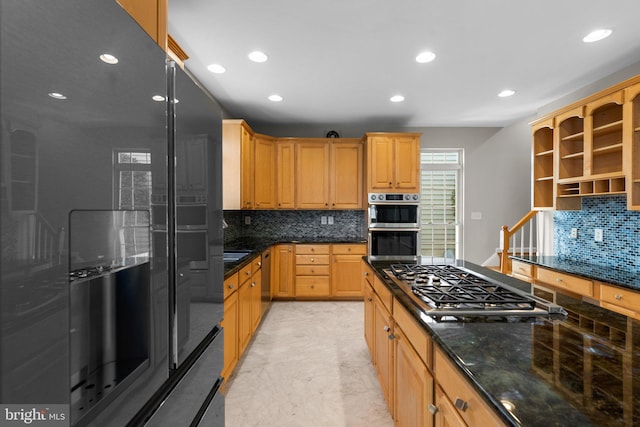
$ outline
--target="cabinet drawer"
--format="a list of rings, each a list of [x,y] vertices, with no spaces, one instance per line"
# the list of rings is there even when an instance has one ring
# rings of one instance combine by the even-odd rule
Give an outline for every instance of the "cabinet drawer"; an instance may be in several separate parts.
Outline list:
[[[329,255],[302,255],[296,254],[296,264],[299,265],[329,265]]]
[[[333,254],[339,254],[366,255],[366,245],[362,244],[334,244],[332,248],[333,250]]]
[[[296,254],[324,254],[328,255],[330,248],[328,244],[322,245],[313,245],[298,244],[296,247]]]
[[[374,289],[376,293],[379,297],[386,309],[390,312],[392,312],[393,297],[390,290],[386,286],[382,280],[376,275],[374,275],[374,279],[373,283]]]
[[[250,262],[239,270],[239,280],[240,284],[241,284],[247,281],[247,280],[251,278],[252,274],[252,272],[253,262]]]
[[[329,265],[296,265],[296,275],[312,275],[310,276],[317,275],[329,275],[330,269]]]
[[[640,293],[630,290],[605,284],[601,284],[600,289],[600,294],[601,306],[634,318],[640,318],[640,313],[637,311],[640,310]]]
[[[515,275],[523,276],[530,279],[533,278],[534,266],[531,264],[515,260],[512,260],[512,273]]]
[[[561,273],[556,271],[538,267],[536,270],[536,282],[540,282],[568,290],[575,293],[587,296],[593,296],[593,282],[590,280],[577,277],[572,275]]]
[[[503,426],[505,425],[494,412],[482,399],[444,353],[443,354],[441,349],[436,347],[434,354],[434,367],[436,380],[444,392],[449,398],[456,408],[457,413],[462,417],[469,426]]]
[[[296,276],[296,297],[328,297],[330,294],[330,285],[328,276]]]
[[[233,275],[228,278],[224,280],[224,289],[223,291],[225,300],[229,295],[230,295],[237,291],[237,290],[239,286],[239,273],[234,273]]]
[[[416,352],[428,368],[432,369],[431,344],[431,339],[424,330],[404,307],[395,299],[393,301],[393,315],[396,325],[400,327],[406,337],[413,347]]]

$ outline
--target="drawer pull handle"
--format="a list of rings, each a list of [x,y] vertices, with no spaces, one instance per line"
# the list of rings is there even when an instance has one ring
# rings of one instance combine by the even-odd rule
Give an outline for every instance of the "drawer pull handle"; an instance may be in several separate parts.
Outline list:
[[[562,279],[560,278],[556,278],[556,282],[561,283],[562,283]]]
[[[614,296],[616,300],[620,300],[624,297],[620,294],[615,294]]]
[[[464,412],[468,407],[468,403],[464,400],[460,398],[456,398],[454,403],[455,407]]]
[[[429,403],[428,408],[429,413],[434,414],[436,414],[438,412],[438,408],[434,405]]]
[[[390,327],[388,326],[384,326],[383,330],[386,332],[389,332],[390,331]]]

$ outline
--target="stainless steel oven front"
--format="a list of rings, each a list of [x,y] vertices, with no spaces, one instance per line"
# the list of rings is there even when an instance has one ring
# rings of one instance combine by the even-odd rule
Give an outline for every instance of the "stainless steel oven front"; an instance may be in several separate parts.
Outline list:
[[[420,233],[419,229],[413,228],[370,228],[368,233],[369,251],[369,259],[374,260],[394,260],[413,261],[417,260],[419,252]]]
[[[419,211],[420,195],[413,193],[369,193],[368,198],[368,228],[419,228]]]

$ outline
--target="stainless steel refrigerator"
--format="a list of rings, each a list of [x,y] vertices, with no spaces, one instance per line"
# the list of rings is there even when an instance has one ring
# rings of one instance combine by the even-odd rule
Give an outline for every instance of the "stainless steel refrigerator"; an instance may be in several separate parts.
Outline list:
[[[218,390],[223,359],[222,296],[221,107],[190,76],[172,62],[115,0],[2,0],[0,7],[0,156],[0,421],[19,421],[31,417],[45,417],[56,425],[84,426],[191,425],[224,426],[224,402]]]

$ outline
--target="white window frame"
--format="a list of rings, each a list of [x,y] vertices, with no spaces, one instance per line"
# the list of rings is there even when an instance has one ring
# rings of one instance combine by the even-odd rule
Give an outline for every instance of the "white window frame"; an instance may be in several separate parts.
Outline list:
[[[420,189],[422,197],[422,170],[453,170],[457,171],[456,206],[456,216],[455,259],[464,259],[464,225],[463,221],[464,217],[464,149],[460,148],[422,148],[420,153],[449,153],[454,152],[458,153],[458,164],[442,163],[443,164],[431,163],[420,163],[421,175]],[[440,262],[442,259],[437,259],[431,255],[432,262]],[[452,260],[445,257],[441,261],[447,262]],[[422,243],[423,237],[421,235],[420,239]],[[423,251],[422,244],[420,250]]]

